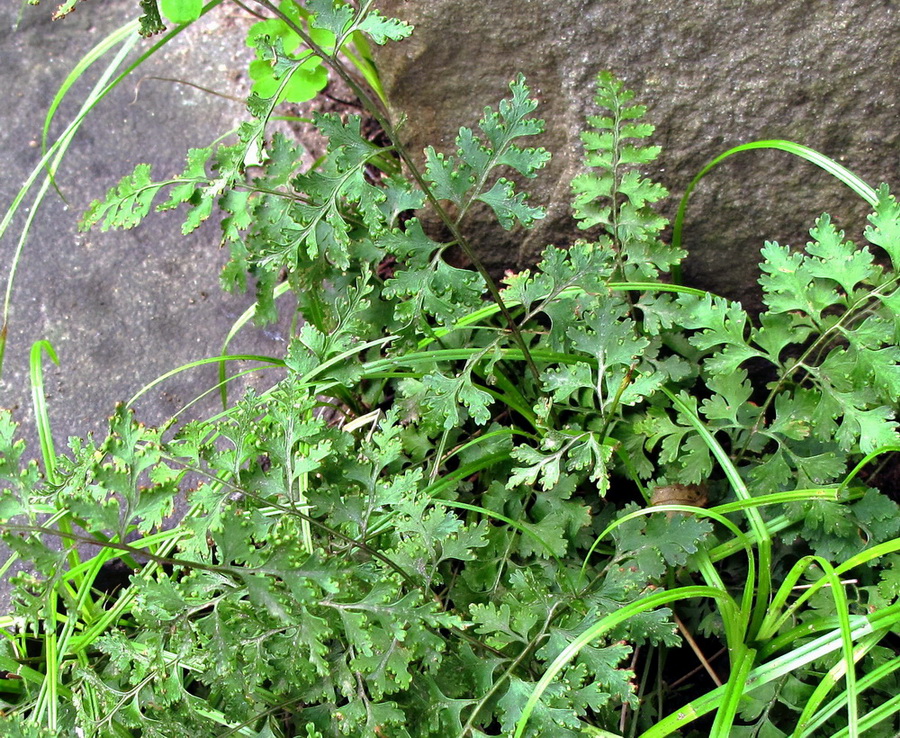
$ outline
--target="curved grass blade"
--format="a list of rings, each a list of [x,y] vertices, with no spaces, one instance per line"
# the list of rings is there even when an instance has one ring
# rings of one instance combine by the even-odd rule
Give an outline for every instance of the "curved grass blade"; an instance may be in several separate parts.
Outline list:
[[[832,629],[828,633],[798,646],[792,650],[757,667],[750,672],[745,681],[745,693],[762,685],[769,683],[801,668],[842,648],[843,642],[839,629]],[[689,723],[715,709],[721,702],[725,686],[715,689],[683,706],[673,713],[660,720],[656,725],[641,734],[641,738],[662,738],[682,729]],[[852,640],[858,640],[884,628],[892,627],[900,613],[900,602],[867,616],[858,615],[850,617],[851,635]]]
[[[200,393],[182,406],[181,408],[171,415],[169,422],[177,420],[181,414],[185,412],[191,407],[202,400],[209,395],[216,392],[221,393],[221,383],[217,382],[216,384]],[[276,364],[249,368],[227,377],[223,381],[227,384],[239,379],[247,375],[268,369],[278,368]],[[209,418],[207,422],[212,422]]]
[[[847,692],[842,692],[823,708],[808,724],[804,725],[799,722],[791,738],[813,738],[824,723],[843,707],[847,699]],[[900,695],[895,695],[868,713],[860,717],[859,724],[860,730],[865,731],[900,711]],[[895,658],[861,677],[857,685],[861,692],[875,685],[895,672],[900,666],[900,658]],[[858,649],[860,657],[868,650],[879,643],[888,632],[885,628],[865,640],[866,650]],[[835,734],[835,736],[843,736],[847,734],[845,729]]]
[[[52,430],[47,407],[44,387],[42,359],[44,353],[59,367],[59,359],[52,345],[46,339],[33,343],[30,354],[30,381],[35,422],[44,463],[45,477],[49,485],[57,485],[61,481],[57,473],[55,446],[52,437]],[[80,554],[76,548],[71,548],[67,557],[70,567],[74,569],[80,565]],[[67,534],[72,532],[71,523],[67,515],[62,515],[58,523],[60,530]]]
[[[751,626],[753,633],[757,630],[765,617],[768,606],[771,589],[772,542],[771,537],[759,512],[755,507],[747,507],[747,515],[750,526],[756,538],[759,551],[759,579],[757,596]],[[661,390],[696,430],[717,461],[724,472],[738,500],[748,500],[752,498],[740,474],[728,455],[701,420],[684,400],[663,386]]]
[[[111,81],[108,80],[122,64],[133,46],[140,38],[137,32],[139,25],[138,21],[134,21],[114,31],[112,35],[116,37],[122,45],[116,57],[108,66],[82,105],[78,113],[34,168],[0,220],[0,239],[4,235],[17,211],[42,172],[48,171],[40,191],[34,200],[14,254],[7,278],[0,325],[0,377],[2,372],[8,331],[9,307],[16,269],[32,222],[73,137],[93,108],[137,68],[188,26],[183,24],[172,30],[130,64]],[[201,17],[218,5],[225,0],[211,0],[203,8]]]
[[[900,446],[892,446],[891,445],[881,447],[869,453],[850,471],[842,482],[838,489],[839,492],[844,492],[850,483],[859,473],[863,469],[874,459],[886,453],[893,452],[900,452]]]
[[[117,34],[127,30],[119,52],[107,68],[83,104],[77,116],[34,168],[0,221],[0,238],[2,238],[23,201],[37,180],[41,172],[46,169],[47,173],[30,207],[12,259],[7,278],[2,310],[2,328],[0,328],[0,377],[2,372],[8,329],[9,310],[16,271],[30,229],[45,195],[72,139],[86,116],[103,96],[104,87],[117,69],[124,61],[131,48],[138,39],[135,23],[118,30]]]
[[[217,363],[223,360],[233,360],[256,361],[277,366],[285,366],[285,361],[273,357],[257,355],[230,355],[226,356],[218,356],[194,361],[180,366],[161,375],[149,383],[145,385],[127,401],[126,407],[130,407],[142,396],[154,387],[172,376],[186,370],[213,363]]]
[[[526,702],[516,726],[513,738],[522,738],[527,722],[544,692],[557,675],[585,646],[617,625],[636,615],[673,602],[701,597],[710,597],[716,599],[729,596],[720,590],[712,587],[697,585],[692,585],[669,591],[660,592],[632,603],[608,615],[587,629],[567,646],[562,651],[552,663],[537,684]]]
[[[30,381],[34,414],[44,463],[46,479],[52,485],[58,484],[58,478],[56,472],[56,456],[47,408],[43,377],[42,357],[44,353],[59,367],[59,359],[52,345],[47,340],[41,340],[33,343],[30,354]]]
[[[753,666],[756,651],[741,644],[735,649],[736,653],[731,653],[731,667],[728,681],[723,686],[724,692],[722,700],[717,710],[710,736],[723,738],[730,735],[734,720],[740,705],[740,700],[745,691],[746,679]]]
[[[522,534],[537,542],[557,564],[560,572],[564,571],[562,564],[550,545],[543,540],[534,530],[508,517],[489,509],[483,507],[450,500],[438,499],[433,499],[435,504],[467,510],[473,512],[502,521]]]
[[[739,529],[736,524],[714,510],[703,509],[686,505],[673,504],[652,506],[631,512],[614,521],[598,536],[585,557],[579,575],[581,582],[585,581],[588,561],[603,539],[619,526],[637,517],[660,513],[678,512],[711,518],[734,534],[735,539],[746,552],[748,560],[748,571],[740,608],[729,595],[722,605],[722,614],[726,635],[726,642],[735,649],[741,645],[745,637],[752,605],[756,575],[756,562],[750,538]],[[728,590],[720,576],[713,566],[708,552],[700,550],[698,564],[708,586],[714,587],[728,595]]]
[[[894,695],[890,700],[874,709],[861,718],[858,723],[859,736],[875,726],[900,712],[900,695]],[[834,734],[831,738],[845,738],[851,735],[848,726]]]
[[[848,690],[843,690],[822,709],[818,708],[846,671],[846,661],[842,660],[829,670],[806,702],[792,737],[809,734],[808,731],[817,729],[841,709],[847,705],[849,698]],[[857,662],[879,644],[886,634],[887,630],[881,630],[862,639],[853,652],[853,661]],[[856,682],[857,693],[863,693],[872,682],[869,678],[872,674],[867,674]],[[900,663],[900,659],[895,659],[898,663],[886,673],[893,671]],[[879,667],[892,666],[892,661]]]
[[[418,348],[423,349],[435,341],[456,330],[464,328],[478,327],[477,324],[500,313],[499,305],[489,304],[483,307],[473,311],[450,326],[439,327],[434,329],[432,335],[419,341]],[[702,290],[675,284],[644,282],[612,282],[607,285],[608,289],[614,292],[636,292],[651,291],[681,293],[699,296],[703,296],[710,293]],[[578,296],[584,294],[584,290],[579,287],[567,287],[559,292],[554,299]],[[521,304],[519,300],[509,298],[506,304],[511,309],[517,307]],[[549,294],[541,298],[537,298],[536,302],[547,299]]]
[[[855,568],[887,554],[900,550],[900,538],[895,538],[890,541],[876,545],[848,559],[834,568],[835,577],[839,577]],[[791,606],[786,609],[779,621],[779,625],[788,621],[796,611],[828,583],[827,579],[822,577],[806,589]],[[784,647],[801,634],[802,625],[770,640],[761,651],[768,653],[773,653]],[[878,616],[892,612],[894,608],[900,606],[900,602],[887,608],[877,611],[872,617]]]
[[[259,305],[256,301],[245,310],[232,325],[223,343],[221,351],[221,359],[218,369],[218,374],[221,400],[223,409],[227,409],[227,391],[226,368],[227,360],[225,356],[229,345],[240,330],[255,317]],[[290,290],[290,283],[286,281],[275,286],[273,293],[273,299],[277,299]]]
[[[137,20],[120,27],[108,35],[87,52],[76,64],[66,77],[53,99],[45,116],[41,139],[41,150],[42,156],[46,156],[48,152],[48,143],[50,128],[58,109],[68,92],[75,83],[79,81],[86,71],[109,51],[117,45],[125,41],[136,29]],[[48,166],[46,170],[58,194],[65,200],[55,182],[55,169]]]
[[[811,148],[786,140],[775,139],[754,141],[732,148],[716,157],[703,168],[689,184],[682,198],[673,224],[672,245],[674,249],[681,249],[683,225],[689,199],[694,189],[701,179],[725,159],[742,152],[758,149],[769,149],[780,150],[793,154],[818,166],[842,182],[873,207],[878,203],[876,191],[857,175],[832,159]],[[677,282],[681,281],[681,265],[675,265],[672,270],[673,279]]]

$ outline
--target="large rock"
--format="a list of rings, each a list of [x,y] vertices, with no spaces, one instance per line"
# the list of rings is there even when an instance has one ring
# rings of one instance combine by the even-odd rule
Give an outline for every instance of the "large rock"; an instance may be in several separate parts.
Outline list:
[[[533,263],[545,243],[567,243],[579,235],[569,216],[569,181],[581,165],[580,133],[585,116],[591,113],[595,74],[610,69],[649,106],[648,120],[657,126],[655,142],[664,147],[657,167],[647,172],[673,193],[665,214],[671,218],[689,181],[707,161],[730,147],[755,139],[784,138],[802,143],[835,158],[875,185],[883,181],[895,184],[900,165],[898,138],[898,96],[900,92],[900,17],[893,3],[865,0],[790,2],[763,0],[758,2],[534,0],[382,0],[378,7],[417,26],[411,39],[379,49],[376,57],[394,117],[407,116],[401,135],[416,153],[429,144],[450,151],[459,125],[474,125],[486,104],[496,105],[517,72],[525,72],[548,128],[537,143],[551,150],[555,159],[537,181],[529,184],[535,202],[548,206],[548,216],[535,231],[505,233],[485,219],[469,223],[467,230],[484,259],[494,271]],[[753,305],[757,296],[758,253],[765,240],[803,245],[814,218],[828,210],[853,239],[861,237],[868,208],[855,194],[810,164],[781,152],[754,152],[729,159],[700,183],[689,210],[684,242],[691,254],[685,266],[686,280]]]

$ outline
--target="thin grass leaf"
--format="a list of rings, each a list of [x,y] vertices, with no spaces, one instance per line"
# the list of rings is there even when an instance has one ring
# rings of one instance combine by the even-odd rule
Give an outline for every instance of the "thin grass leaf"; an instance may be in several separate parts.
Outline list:
[[[517,722],[513,738],[522,738],[529,718],[546,690],[563,668],[578,654],[580,650],[600,636],[617,625],[640,613],[649,611],[673,602],[701,597],[709,597],[717,600],[730,597],[725,593],[713,587],[694,585],[654,594],[629,604],[617,611],[605,617],[587,629],[569,644],[553,661],[535,687],[528,699]]]
[[[124,37],[119,51],[84,102],[77,116],[34,168],[0,221],[0,239],[4,235],[20,206],[43,171],[47,172],[29,209],[12,258],[6,282],[2,312],[2,326],[0,326],[0,376],[2,376],[3,361],[8,333],[9,312],[16,271],[32,224],[47,191],[51,185],[58,167],[65,155],[67,149],[84,118],[110,88],[106,83],[124,61],[131,48],[138,39],[132,23],[112,35]]]
[[[681,249],[683,225],[689,199],[694,189],[701,179],[720,163],[731,156],[746,151],[758,149],[771,149],[785,151],[811,162],[830,174],[846,185],[874,208],[878,201],[876,191],[853,172],[826,156],[808,147],[787,140],[760,140],[735,147],[717,156],[699,172],[689,184],[682,198],[673,225],[672,248]],[[681,281],[681,265],[675,265],[672,270],[673,279],[677,282]]]
[[[844,492],[852,480],[873,460],[884,454],[900,452],[900,446],[884,446],[870,452],[863,457],[857,464],[845,477],[838,489],[839,493]]]
[[[160,383],[181,372],[201,366],[213,363],[218,363],[224,360],[229,361],[255,361],[279,367],[285,366],[284,360],[262,355],[229,355],[225,356],[218,356],[194,361],[182,365],[161,375],[141,388],[125,403],[125,407],[131,407],[138,399]]]
[[[895,695],[886,702],[873,709],[860,718],[858,722],[858,730],[860,735],[884,721],[900,713],[900,695]],[[833,738],[845,738],[852,735],[849,726],[842,729],[833,735]]]
[[[468,510],[498,520],[505,523],[523,535],[528,537],[537,542],[559,566],[561,571],[563,571],[562,563],[556,554],[554,549],[529,526],[520,523],[510,518],[492,510],[479,506],[461,502],[434,498],[433,500],[434,504]]]
[[[756,651],[741,644],[731,656],[731,666],[729,678],[724,687],[724,692],[721,702],[718,707],[711,731],[711,737],[724,737],[730,735],[736,714],[740,707],[740,702],[745,690],[746,680],[753,666]]]
[[[859,720],[859,728],[861,732],[865,732],[879,723],[896,715],[900,710],[900,695],[895,695],[869,712],[861,716]],[[843,707],[847,699],[847,692],[843,692],[816,715],[814,719],[800,731],[800,725],[791,738],[813,738],[818,730],[825,721]],[[862,677],[858,684],[860,691],[870,688],[900,668],[900,659],[894,659]],[[889,632],[885,630],[873,635],[868,641],[873,645],[877,643]],[[849,726],[834,734],[836,736],[848,736]]]
[[[756,508],[747,508],[747,515],[752,530],[756,538],[759,551],[759,580],[754,614],[751,623],[751,629],[754,634],[765,617],[771,590],[771,551],[772,541],[760,514]],[[751,496],[740,474],[723,448],[708,430],[705,425],[685,401],[663,386],[660,390],[666,395],[700,435],[704,443],[710,450],[724,472],[736,496],[742,500],[750,500]]]
[[[900,538],[871,547],[834,567],[834,575],[838,578],[855,568],[887,554],[900,551]],[[778,621],[779,626],[784,623],[820,590],[830,583],[826,577],[821,577],[809,587],[805,589],[794,603],[786,609]],[[797,628],[773,638],[760,650],[764,653],[775,652],[798,633]]]
[[[44,120],[41,137],[41,152],[44,158],[48,153],[48,141],[51,125],[58,109],[71,87],[80,80],[86,71],[97,61],[118,44],[122,43],[133,33],[135,21],[123,26],[109,34],[91,49],[79,60],[66,77],[50,104]],[[56,190],[63,197],[55,181],[55,172],[48,165],[47,172]]]
[[[839,710],[847,707],[849,696],[849,690],[842,690],[830,703],[820,710],[819,707],[824,700],[846,673],[846,660],[841,660],[827,672],[813,693],[807,700],[799,718],[792,738],[801,734],[805,735],[819,727]],[[861,659],[873,648],[878,645],[887,634],[888,630],[881,630],[861,640],[853,649],[853,659],[855,663]],[[882,678],[896,669],[900,663],[887,662],[872,673],[866,675],[857,681],[856,686],[857,692],[861,694],[873,683],[872,674],[881,674],[878,678]],[[885,671],[883,667],[892,667]]]
[[[256,317],[259,309],[259,302],[254,300],[254,303],[244,311],[232,325],[222,345],[221,353],[222,357],[218,367],[218,373],[221,401],[224,410],[228,407],[227,396],[226,366],[227,362],[226,356],[228,347],[237,334],[245,325]],[[290,290],[290,284],[286,281],[277,285],[273,292],[273,299],[276,300]]]
[[[834,601],[840,629],[846,684],[848,715],[848,727],[850,738],[858,738],[859,734],[858,696],[857,691],[853,642],[847,599],[844,587],[831,564],[820,558],[819,562],[830,585],[830,592]]]
[[[809,641],[753,669],[747,677],[745,692],[771,682],[795,671],[842,648],[843,639],[839,629],[833,629],[829,632]],[[663,738],[720,706],[725,686],[715,689],[685,705],[661,720],[652,728],[641,734],[641,738]],[[900,615],[900,604],[896,604],[868,616],[854,616],[850,619],[851,639],[855,641],[869,635],[892,622]]]
[[[490,304],[471,312],[450,326],[441,326],[434,329],[433,335],[419,341],[418,348],[423,349],[432,343],[456,330],[473,327],[486,320],[499,314],[501,310],[497,304]],[[655,292],[689,294],[700,297],[710,294],[705,291],[677,284],[656,283],[650,282],[610,282],[607,286],[610,291],[635,292]],[[561,299],[585,295],[585,290],[580,287],[567,287],[559,292],[554,299]],[[521,306],[521,301],[509,297],[506,301],[508,308],[515,308]],[[551,296],[548,292],[537,300],[544,300]],[[483,326],[490,329],[495,330],[494,326]]]
[[[30,354],[30,377],[33,406],[47,481],[53,486],[59,482],[56,472],[56,454],[52,437],[51,425],[47,408],[43,377],[42,357],[44,353],[59,367],[59,359],[52,345],[46,340],[36,341],[32,346]]]
[[[735,542],[742,547],[748,557],[748,572],[740,607],[732,600],[723,600],[721,607],[727,642],[735,648],[742,644],[746,636],[756,583],[756,561],[751,540],[730,520],[714,510],[679,504],[668,504],[654,506],[634,511],[622,516],[611,523],[598,535],[585,557],[580,572],[579,581],[587,582],[586,571],[589,560],[603,539],[624,523],[639,517],[659,513],[679,512],[709,518],[719,523],[733,533]],[[714,567],[707,551],[701,550],[697,555],[699,567],[707,585],[718,589],[724,594],[728,594],[728,589]]]
[[[15,214],[42,172],[49,171],[39,192],[29,210],[29,214],[9,267],[0,322],[0,375],[1,377],[8,333],[9,308],[15,275],[31,223],[36,215],[40,204],[73,137],[93,108],[136,69],[183,30],[187,26],[180,26],[167,34],[130,64],[111,81],[107,81],[123,63],[129,51],[140,38],[137,32],[139,25],[137,20],[119,28],[110,35],[119,41],[121,47],[114,60],[110,63],[86,98],[78,113],[53,145],[48,148],[25,182],[0,220],[0,240],[4,236]],[[225,0],[212,0],[203,7],[202,16]],[[106,39],[99,44],[106,44]]]

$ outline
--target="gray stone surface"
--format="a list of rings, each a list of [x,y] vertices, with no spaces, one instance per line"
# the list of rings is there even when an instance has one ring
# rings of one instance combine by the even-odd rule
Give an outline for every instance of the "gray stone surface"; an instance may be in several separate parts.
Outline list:
[[[187,362],[217,355],[233,322],[253,302],[251,295],[227,295],[220,290],[217,276],[228,255],[219,248],[219,226],[213,221],[187,237],[180,236],[181,213],[155,214],[133,231],[77,233],[77,221],[86,206],[141,162],[151,163],[159,179],[182,172],[187,148],[208,145],[246,117],[242,101],[212,96],[195,88],[151,77],[178,78],[239,97],[247,94],[244,39],[246,14],[227,3],[176,39],[96,108],[74,140],[57,178],[66,203],[51,191],[42,205],[24,250],[15,280],[6,357],[0,382],[0,407],[11,408],[29,445],[28,457],[39,457],[27,373],[32,342],[46,338],[58,351],[60,368],[45,360],[45,379],[50,418],[58,450],[64,450],[68,437],[92,433],[101,439],[116,401],[126,401],[146,383]],[[59,23],[49,21],[55,2],[25,8],[18,30],[13,30],[20,1],[0,3],[0,194],[1,215],[40,158],[39,142],[45,112],[60,84],[81,56],[112,30],[137,16],[136,0],[109,0],[79,4],[76,11]],[[138,419],[150,425],[163,422],[218,381],[214,366],[185,371],[155,388],[135,404]],[[282,355],[287,335],[284,326],[261,329],[248,325],[231,345],[233,353]],[[74,87],[53,124],[54,136],[62,131],[99,75],[99,67]],[[23,210],[0,245],[0,279],[5,283],[24,216]],[[206,417],[220,409],[214,393],[192,407],[184,417]],[[253,375],[252,382],[265,388],[278,378],[270,371]],[[10,596],[4,582],[0,589],[0,613],[6,612]],[[140,41],[138,53],[153,41]]]
[[[117,401],[125,401],[146,383],[181,364],[217,354],[232,323],[252,301],[251,295],[225,295],[218,286],[218,274],[228,254],[219,247],[219,228],[214,221],[187,237],[180,236],[181,212],[152,215],[143,225],[130,231],[77,233],[76,222],[86,206],[141,162],[151,163],[158,179],[182,172],[187,148],[207,145],[246,117],[242,103],[152,76],[181,79],[232,95],[246,95],[246,13],[226,3],[172,42],[95,108],[73,143],[57,177],[67,205],[51,190],[40,210],[19,265],[12,297],[8,347],[0,388],[0,407],[11,407],[30,439],[33,419],[28,384],[28,353],[34,340],[48,339],[58,352],[61,367],[44,362],[50,418],[58,446],[64,448],[68,436],[104,432],[105,421]],[[79,58],[110,31],[137,16],[136,0],[110,0],[81,3],[69,17],[52,23],[49,16],[57,3],[47,1],[38,7],[25,7],[17,30],[13,30],[20,2],[0,5],[0,84],[5,105],[0,106],[0,207],[5,208],[40,157],[39,143],[44,114],[58,87]],[[151,425],[162,422],[217,381],[214,367],[187,371],[165,382],[136,404],[138,418]],[[284,330],[247,328],[232,345],[235,352],[276,355],[284,350]],[[54,135],[62,131],[99,75],[99,66],[74,87],[53,124]],[[7,276],[23,216],[0,243],[0,275]],[[217,409],[213,395],[193,409],[195,417]],[[139,41],[136,52],[148,48],[155,39]]]
[[[377,58],[394,116],[407,115],[402,135],[417,153],[429,143],[449,151],[459,125],[474,125],[486,104],[496,105],[517,72],[525,72],[549,129],[539,142],[553,152],[554,160],[536,183],[528,183],[536,201],[549,207],[549,216],[534,232],[509,234],[480,221],[467,228],[484,259],[496,271],[533,262],[545,243],[567,243],[577,236],[568,213],[568,183],[581,164],[579,133],[586,114],[592,113],[593,81],[598,70],[614,71],[649,109],[648,120],[657,126],[655,142],[665,147],[657,167],[648,171],[674,195],[666,213],[671,218],[690,179],[713,157],[735,145],[756,139],[785,138],[810,146],[843,163],[872,184],[897,184],[900,171],[900,19],[897,2],[865,0],[786,2],[782,0],[672,1],[621,0],[383,0],[378,6],[418,27],[409,40],[380,49]],[[869,206],[814,166],[781,152],[743,153],[721,165],[700,184],[689,210],[684,242],[691,253],[686,265],[686,280],[751,304],[755,302],[758,252],[765,240],[802,245],[815,218],[827,209],[852,238],[860,238]]]

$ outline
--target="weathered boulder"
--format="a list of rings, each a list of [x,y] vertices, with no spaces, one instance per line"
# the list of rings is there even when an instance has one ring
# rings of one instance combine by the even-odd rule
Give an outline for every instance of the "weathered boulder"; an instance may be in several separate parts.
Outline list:
[[[546,243],[567,243],[580,236],[569,215],[569,181],[581,166],[580,134],[585,116],[591,113],[595,74],[605,69],[615,72],[649,109],[648,120],[657,126],[655,140],[664,150],[651,175],[673,193],[664,213],[671,219],[689,180],[714,156],[735,145],[756,139],[785,138],[810,146],[844,163],[874,186],[883,181],[896,185],[900,164],[898,101],[900,94],[900,16],[894,3],[865,0],[790,2],[777,1],[625,0],[616,3],[592,0],[381,0],[378,7],[417,26],[412,38],[377,50],[377,60],[394,117],[406,116],[401,135],[415,152],[432,143],[439,150],[451,150],[459,125],[474,125],[486,104],[496,105],[517,72],[523,72],[541,105],[539,113],[547,122],[547,132],[535,143],[551,150],[555,158],[537,181],[528,183],[534,202],[548,206],[548,216],[534,231],[505,233],[486,217],[469,222],[466,229],[486,263],[495,271],[532,263]],[[699,185],[688,213],[685,242],[690,254],[685,266],[685,280],[752,305],[757,297],[758,253],[765,240],[803,245],[816,216],[827,210],[852,238],[860,239],[869,207],[845,187],[810,164],[783,152],[744,153],[724,162]]]

